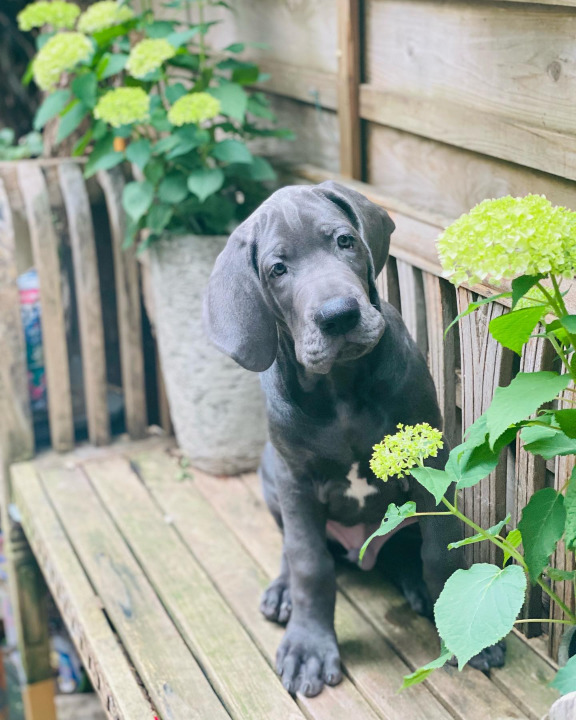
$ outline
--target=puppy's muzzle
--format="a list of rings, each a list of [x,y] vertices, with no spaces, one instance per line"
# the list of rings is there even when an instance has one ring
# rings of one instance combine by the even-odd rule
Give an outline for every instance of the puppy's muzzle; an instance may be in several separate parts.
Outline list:
[[[361,313],[358,301],[353,297],[340,297],[331,299],[322,305],[320,309],[315,313],[314,318],[315,322],[323,333],[334,336],[344,335],[356,327],[360,321]]]

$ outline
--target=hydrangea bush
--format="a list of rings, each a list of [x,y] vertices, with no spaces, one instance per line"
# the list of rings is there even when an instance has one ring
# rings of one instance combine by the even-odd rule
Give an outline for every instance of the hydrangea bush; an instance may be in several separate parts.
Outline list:
[[[544,338],[555,350],[561,371],[519,372],[507,387],[497,387],[490,407],[468,428],[463,442],[451,450],[444,470],[426,467],[423,462],[441,447],[441,434],[427,426],[404,427],[375,447],[371,466],[375,474],[386,481],[389,477],[410,474],[433,495],[439,508],[435,515],[455,515],[469,528],[470,536],[450,543],[449,549],[480,542],[490,542],[499,549],[500,564],[481,563],[452,574],[435,604],[434,615],[441,642],[440,656],[404,679],[404,688],[416,684],[455,656],[460,669],[477,653],[501,640],[517,623],[532,622],[576,625],[576,616],[551,583],[576,583],[576,571],[562,569],[573,566],[572,561],[560,562],[560,569],[552,563],[560,540],[569,556],[576,550],[576,468],[568,477],[560,478],[561,489],[543,488],[532,495],[515,529],[510,527],[510,514],[488,529],[480,527],[458,509],[461,490],[477,485],[496,468],[501,454],[519,433],[524,450],[547,460],[576,454],[576,317],[567,309],[562,278],[573,280],[576,273],[576,213],[553,205],[541,195],[521,198],[508,197],[484,201],[453,223],[438,239],[438,249],[445,274],[454,284],[511,281],[511,290],[471,304],[457,319],[496,299],[510,303],[511,311],[493,319],[488,328],[496,341],[520,355],[525,344],[533,337]],[[519,618],[528,584],[537,585],[561,611],[562,618]],[[401,506],[391,505],[374,537],[388,534],[406,518],[420,515],[414,502]],[[571,658],[552,683],[562,694],[576,691],[576,657]]]
[[[143,229],[147,230],[142,248],[164,235],[186,233],[217,234],[227,232],[233,224],[245,218],[267,194],[276,174],[266,159],[252,154],[247,143],[255,138],[272,137],[290,138],[290,132],[275,127],[275,118],[263,93],[251,91],[248,87],[266,79],[254,63],[240,58],[246,46],[238,42],[217,52],[208,48],[205,36],[217,22],[204,19],[206,6],[228,6],[219,0],[193,0],[194,22],[183,23],[175,19],[156,19],[152,11],[135,12],[128,1],[102,0],[89,6],[83,13],[74,2],[40,0],[25,7],[18,17],[21,30],[40,30],[36,38],[38,51],[26,76],[48,94],[35,118],[35,130],[41,130],[49,120],[59,116],[57,141],[62,141],[81,127],[88,127],[75,146],[73,155],[88,154],[86,176],[128,161],[138,168],[139,178],[125,187],[123,202],[129,218],[126,242],[130,245]],[[187,6],[190,0],[172,0],[166,6],[175,9]]]

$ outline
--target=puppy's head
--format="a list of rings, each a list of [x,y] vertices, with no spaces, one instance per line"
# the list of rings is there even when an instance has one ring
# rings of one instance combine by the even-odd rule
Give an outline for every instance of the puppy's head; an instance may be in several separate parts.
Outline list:
[[[394,225],[386,212],[360,194],[332,182],[327,182],[317,186],[292,186],[277,191],[233,233],[215,265],[205,298],[204,320],[207,333],[214,344],[248,370],[261,371],[267,369],[276,358],[278,326],[292,336],[297,359],[308,371],[327,374],[335,363],[350,361],[372,350],[382,336],[384,325],[374,279],[384,266]]]

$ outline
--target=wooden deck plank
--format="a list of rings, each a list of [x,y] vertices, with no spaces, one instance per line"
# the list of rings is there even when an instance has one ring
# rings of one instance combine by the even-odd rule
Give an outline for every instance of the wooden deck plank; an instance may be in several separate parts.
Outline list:
[[[100,287],[96,249],[91,211],[88,195],[80,166],[76,162],[68,161],[58,166],[59,181],[66,208],[74,269],[74,277],[78,310],[84,388],[89,438],[94,445],[106,445],[110,439],[110,434],[107,395],[106,363]]]
[[[440,645],[437,635],[431,623],[409,610],[401,594],[375,574],[354,573],[353,569],[347,574],[344,568],[337,578],[337,584],[359,615],[367,617],[372,627],[371,633],[380,633],[412,670],[437,657]],[[450,667],[431,676],[427,683],[430,690],[438,700],[446,704],[453,716],[462,720],[482,720],[486,718],[524,718],[523,714],[480,673],[468,667],[462,674]],[[260,497],[259,482],[256,475],[245,475],[244,481],[251,491],[259,509],[267,511]],[[363,582],[368,584],[375,591],[361,593]],[[258,516],[256,522],[264,526],[271,524],[263,517]],[[351,592],[352,580],[355,576],[358,591]],[[485,715],[487,707],[497,711],[496,715]],[[490,694],[490,703],[485,702],[486,694]],[[267,549],[273,544],[269,538],[266,545]],[[405,695],[409,697],[410,693],[402,693],[401,697]],[[401,619],[395,620],[401,614]]]
[[[105,511],[85,475],[75,465],[70,467],[42,471],[41,475],[45,488],[83,566],[102,601],[113,625],[152,698],[163,720],[204,720],[208,717],[219,720],[229,717],[205,677],[162,605],[159,599],[110,518]],[[165,522],[158,512],[157,523]]]
[[[125,404],[126,427],[131,439],[138,439],[145,436],[147,423],[141,308],[139,271],[135,248],[123,248],[126,226],[126,216],[122,204],[122,194],[125,183],[122,173],[118,167],[108,171],[104,170],[98,172],[97,177],[104,194],[109,218],[112,241],[120,350],[122,382]]]
[[[302,720],[303,716],[278,679],[213,585],[209,578],[170,524],[160,521],[158,507],[125,458],[111,458],[84,463],[83,468],[149,580],[231,716],[240,720],[267,720],[280,717],[284,720]],[[219,535],[222,523],[218,522],[208,530],[207,539]]]
[[[25,533],[38,561],[51,592],[60,610],[85,667],[109,717],[114,720],[152,719],[155,712],[144,695],[106,618],[100,601],[91,586],[42,487],[33,463],[23,463],[12,466],[14,500],[20,512]]]
[[[404,675],[412,671],[392,650],[389,644],[375,632],[344,596],[339,595],[337,602],[335,624],[345,670],[351,680],[375,709],[391,720],[409,717],[413,720],[451,717],[450,713],[422,686],[416,688],[412,697],[397,693]],[[263,568],[270,578],[275,577],[278,571],[281,547],[281,537],[271,516],[261,499],[252,494],[248,487],[238,478],[228,478],[224,481],[195,472],[194,484],[228,524],[251,555]]]
[[[35,264],[39,277],[42,312],[41,318],[43,347],[45,362],[51,444],[58,452],[72,449],[74,441],[74,430],[67,343],[61,285],[61,274],[59,258],[59,245],[52,217],[46,181],[39,166],[32,163],[25,162],[17,164],[18,180],[25,204]]]
[[[176,482],[178,469],[174,459],[156,452],[152,453],[143,451],[132,455],[140,475],[162,509],[171,519],[183,539],[209,573],[212,580],[271,665],[284,630],[278,625],[264,620],[258,608],[261,595],[270,579],[240,544],[231,530],[222,524],[213,507],[197,489],[194,480],[187,482]],[[325,689],[320,696],[312,699],[298,695],[297,701],[307,717],[316,720],[375,720],[377,716],[347,678],[338,687]],[[218,534],[212,532],[215,526],[219,527]]]

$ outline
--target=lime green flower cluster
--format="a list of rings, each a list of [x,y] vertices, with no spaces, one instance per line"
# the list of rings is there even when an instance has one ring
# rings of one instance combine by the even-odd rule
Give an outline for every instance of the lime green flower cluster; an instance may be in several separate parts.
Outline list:
[[[544,196],[529,195],[522,198],[506,197],[494,200],[485,200],[452,224],[438,239],[438,251],[445,274],[455,285],[464,282],[471,284],[487,279],[494,281],[525,275],[552,274],[572,278],[576,273],[576,214],[562,207],[554,207]]]
[[[97,32],[114,26],[122,23],[134,17],[132,9],[113,0],[102,0],[88,7],[86,11],[82,14],[78,22],[78,29],[83,32],[88,33]]]
[[[56,85],[65,71],[72,70],[75,66],[89,58],[93,50],[91,40],[81,33],[75,32],[57,34],[50,38],[37,54],[33,64],[33,74],[36,84],[43,90],[48,91]]]
[[[100,98],[94,110],[94,118],[100,119],[117,128],[121,126],[138,122],[145,122],[149,117],[149,111],[150,99],[148,95],[142,88],[132,87],[121,87],[108,92]]]
[[[409,475],[412,468],[422,464],[423,460],[429,457],[436,457],[439,450],[443,448],[442,433],[437,429],[432,427],[427,423],[422,423],[412,426],[405,426],[399,423],[397,427],[399,432],[393,435],[386,436],[381,443],[374,446],[374,452],[370,462],[370,466],[375,475],[385,481],[394,476],[399,477]]]
[[[161,66],[163,62],[173,57],[176,51],[174,47],[165,39],[145,39],[134,46],[131,51],[126,66],[129,74],[136,78],[141,79]]]
[[[18,25],[21,31],[29,31],[34,28],[38,28],[48,24],[52,26],[56,29],[69,29],[73,28],[77,17],[80,13],[80,8],[75,4],[66,2],[65,0],[53,0],[50,2],[46,0],[40,0],[27,6],[17,15]]]
[[[193,123],[198,124],[216,117],[221,112],[221,105],[219,101],[208,93],[204,92],[198,92],[185,95],[177,100],[168,112],[168,118],[173,125],[180,126]]]

